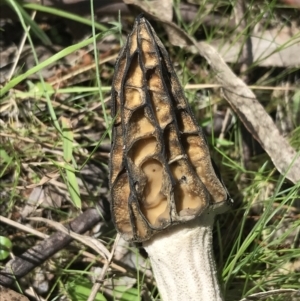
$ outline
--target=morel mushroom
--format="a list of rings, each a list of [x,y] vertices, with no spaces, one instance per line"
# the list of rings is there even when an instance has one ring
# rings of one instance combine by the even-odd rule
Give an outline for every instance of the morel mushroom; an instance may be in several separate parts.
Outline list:
[[[190,108],[166,50],[149,23],[142,15],[136,19],[134,27],[119,55],[116,65],[112,88],[112,116],[114,120],[110,164],[111,209],[115,226],[127,241],[141,242],[149,255],[159,291],[164,301],[189,300],[215,301],[222,300],[212,249],[212,230],[215,215],[228,209],[231,199],[211,159],[206,140]]]

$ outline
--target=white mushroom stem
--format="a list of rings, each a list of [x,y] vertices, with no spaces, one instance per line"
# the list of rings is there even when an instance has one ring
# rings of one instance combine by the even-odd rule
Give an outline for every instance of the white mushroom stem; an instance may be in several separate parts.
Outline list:
[[[149,241],[145,241],[143,245],[149,255],[156,282],[163,301],[180,301],[184,300],[199,301],[221,301],[223,300],[217,277],[217,272],[213,254],[212,237],[212,231],[214,220],[214,212],[204,213],[198,218],[189,222],[171,227],[154,236]]]

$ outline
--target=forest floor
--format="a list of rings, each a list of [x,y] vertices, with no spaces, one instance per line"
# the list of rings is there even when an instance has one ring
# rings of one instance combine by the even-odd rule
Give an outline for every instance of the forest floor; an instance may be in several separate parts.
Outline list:
[[[217,219],[214,234],[214,246],[219,275],[226,300],[300,300],[300,86],[300,1],[255,1],[235,0],[212,1],[173,0],[146,1],[126,0],[103,1],[71,0],[61,2],[46,0],[41,5],[31,1],[20,2],[5,0],[0,3],[0,292],[0,298],[16,296],[22,301],[29,300],[160,300],[148,260],[141,246],[128,243],[117,235],[110,215],[109,162],[112,125],[110,95],[115,62],[137,15],[143,12],[166,47],[193,111],[208,140],[212,156],[234,202],[232,210]],[[90,297],[94,288],[98,290],[94,297]]]

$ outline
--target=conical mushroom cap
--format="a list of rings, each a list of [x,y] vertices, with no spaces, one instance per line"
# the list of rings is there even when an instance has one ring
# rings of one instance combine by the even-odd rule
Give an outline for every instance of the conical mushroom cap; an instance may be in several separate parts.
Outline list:
[[[170,226],[190,220],[200,216],[202,212],[210,206],[227,207],[229,199],[229,195],[213,165],[205,138],[201,129],[198,125],[190,108],[166,50],[150,24],[142,15],[136,19],[134,27],[119,55],[116,65],[111,94],[113,126],[112,143],[110,162],[110,183],[112,200],[111,205],[113,219],[117,229],[126,240],[139,242],[147,240],[156,233]]]

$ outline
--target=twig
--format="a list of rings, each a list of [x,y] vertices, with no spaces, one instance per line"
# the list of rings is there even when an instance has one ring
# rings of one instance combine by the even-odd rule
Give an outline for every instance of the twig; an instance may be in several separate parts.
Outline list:
[[[32,217],[27,219],[31,220],[46,223],[53,227],[57,230],[69,235],[70,236],[74,239],[89,247],[94,250],[100,255],[104,258],[108,258],[110,255],[109,251],[107,249],[102,243],[99,239],[96,239],[92,237],[82,235],[75,232],[70,229],[68,229],[60,223],[55,221],[40,217]]]
[[[26,41],[27,35],[31,27],[29,26],[28,26],[25,32],[24,32],[17,51],[16,56],[14,60],[14,62],[11,68],[7,78],[7,82],[10,81],[10,80],[14,73],[17,65],[19,61],[20,57],[21,54]],[[34,20],[36,13],[36,11],[33,11],[31,15],[31,19]]]
[[[0,216],[0,221],[1,223],[5,223],[16,228],[41,238],[44,239],[48,238],[49,236],[36,230],[14,221],[3,216]]]
[[[277,296],[279,295],[286,294],[290,296],[291,298],[293,297],[300,296],[300,290],[288,289],[279,289],[275,290],[271,290],[266,292],[261,292],[253,294],[240,300],[241,301],[248,301],[259,300],[263,300],[269,297]]]
[[[225,132],[229,123],[231,119],[232,118],[230,118],[232,114],[231,115],[231,111],[229,107],[228,109],[227,107],[226,112],[222,125],[221,131],[219,136],[219,140],[220,140],[224,139],[225,135]],[[220,147],[220,142],[218,142],[217,145],[217,147]]]
[[[47,239],[26,251],[21,255],[16,257],[8,262],[3,270],[0,271],[0,285],[7,287],[11,286],[19,279],[27,274],[35,268],[40,265],[56,253],[68,245],[73,239],[70,235],[60,232],[56,232]],[[99,206],[97,209],[93,208],[87,210],[72,221],[69,225],[69,229],[77,233],[83,233],[90,229],[102,220],[102,215],[106,220],[107,216],[105,210]]]
[[[299,90],[299,87],[293,86],[286,87],[278,86],[262,86],[254,85],[250,85],[247,87],[253,90],[267,90],[286,91],[292,91]],[[202,89],[216,88],[220,88],[223,86],[220,84],[187,84],[184,88],[185,90]]]
[[[101,287],[103,283],[104,278],[107,270],[108,269],[111,262],[116,248],[118,244],[120,238],[120,234],[117,234],[112,250],[108,259],[102,269],[101,273],[93,286],[89,297],[87,301],[93,301],[96,297],[97,294]]]
[[[96,62],[94,62],[82,67],[81,67],[78,69],[74,70],[63,76],[59,78],[56,78],[48,82],[50,85],[54,86],[68,80],[69,79],[74,77],[85,72],[95,68],[96,66]],[[115,54],[100,60],[99,65],[101,65],[112,60],[115,60],[118,56],[118,54]]]
[[[243,39],[241,52],[239,60],[241,62],[240,71],[240,76],[246,84],[250,82],[249,73],[246,72],[253,63],[253,59],[251,35],[248,24],[248,18],[245,0],[237,0],[235,4],[234,11],[236,26],[236,34],[239,35]],[[253,139],[250,134],[246,129],[245,131],[245,135],[242,135],[242,150],[243,156],[242,154],[244,168],[247,169],[249,165],[250,159],[250,155],[252,151],[250,145],[247,143],[249,139]],[[251,6],[250,2],[248,5]]]
[[[50,236],[48,235],[24,225],[2,216],[0,216],[0,221],[1,223],[5,223],[15,228],[30,234],[34,235],[43,239],[46,239]],[[101,262],[102,264],[106,264],[106,259],[100,258],[89,252],[83,250],[82,255],[95,261]],[[129,271],[123,267],[118,265],[118,264],[112,262],[111,265],[113,269],[125,274],[127,274],[131,272]]]
[[[242,74],[250,67],[253,62],[252,44],[251,39],[251,34],[250,34],[247,22],[247,12],[245,0],[237,0],[234,8],[237,33],[238,34],[242,36],[246,36],[245,41],[243,44],[241,55],[241,60],[242,64],[241,68],[242,78],[246,83],[250,82],[247,74]]]

